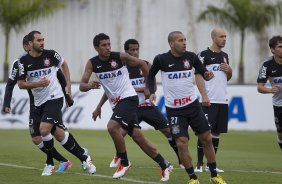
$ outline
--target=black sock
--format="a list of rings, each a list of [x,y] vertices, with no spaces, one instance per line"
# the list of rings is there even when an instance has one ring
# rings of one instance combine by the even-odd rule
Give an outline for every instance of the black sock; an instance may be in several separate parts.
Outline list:
[[[76,140],[70,132],[69,135],[69,136],[72,140],[73,138],[73,142],[74,141],[76,145],[78,150],[84,154],[84,149],[78,144]]]
[[[216,177],[217,175],[216,166],[216,162],[212,162],[214,163],[207,163],[207,164],[209,168],[211,173],[211,177]]]
[[[68,160],[59,153],[55,148],[56,147],[53,147],[52,152],[54,159],[55,159],[60,162],[67,162]]]
[[[123,152],[125,153],[116,153],[121,160],[121,165],[126,167],[127,166],[129,165],[128,157],[127,156],[127,152]]]
[[[212,137],[212,142],[214,147],[215,153],[216,154],[218,149],[219,143],[219,137]]]
[[[196,181],[197,177],[196,174],[195,174],[193,166],[187,169],[185,169],[188,174],[190,179],[195,179]]]
[[[197,145],[197,149],[198,163],[199,164],[203,165],[203,156],[204,158],[203,146],[199,139],[198,140]]]
[[[88,156],[83,155],[83,153],[78,150],[80,149],[78,149],[76,144],[73,139],[69,136],[68,135],[68,139],[66,136],[65,139],[67,138],[67,141],[63,144],[62,144],[64,148],[78,158],[81,162],[86,161],[87,157]]]
[[[178,159],[179,164],[181,164],[181,163],[178,153],[178,149],[176,144],[175,139],[171,138],[168,138],[168,141],[170,145],[176,154]]]
[[[277,136],[277,140],[281,150],[282,150],[282,140],[280,140]]]
[[[166,162],[165,160],[159,153],[154,159],[155,162],[159,164],[159,165],[162,169],[166,169],[168,166],[167,160]]]
[[[42,137],[43,143],[44,146],[46,151],[47,157],[46,164],[49,165],[54,165],[53,158],[53,154],[52,150],[54,145],[54,141],[51,134],[48,135],[44,137]]]

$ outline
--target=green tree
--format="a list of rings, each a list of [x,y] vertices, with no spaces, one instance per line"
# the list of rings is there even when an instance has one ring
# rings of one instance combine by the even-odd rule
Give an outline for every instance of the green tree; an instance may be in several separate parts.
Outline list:
[[[18,33],[22,28],[24,26],[33,21],[35,21],[42,17],[44,17],[51,14],[57,10],[63,8],[65,5],[57,0],[0,0],[0,24],[5,37],[5,45],[4,68],[4,76],[3,78],[5,82],[8,77],[8,73],[9,63],[8,59],[9,55],[10,34],[13,29]]]
[[[256,0],[227,0],[222,8],[216,6],[210,5],[203,11],[202,11],[198,17],[198,21],[210,21],[225,27],[231,31],[239,31],[240,35],[240,55],[238,73],[238,84],[244,84],[244,44],[245,38],[247,31],[255,33],[259,33],[265,30],[268,26],[277,23],[282,15],[282,3],[280,0],[276,1]]]

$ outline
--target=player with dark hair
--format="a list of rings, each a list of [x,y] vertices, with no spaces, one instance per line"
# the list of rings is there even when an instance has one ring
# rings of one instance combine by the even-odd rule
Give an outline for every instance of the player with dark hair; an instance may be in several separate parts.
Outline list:
[[[277,131],[277,141],[280,148],[282,151],[282,36],[278,35],[277,36],[273,36],[269,41],[269,46],[273,56],[269,57],[270,58],[265,59],[260,69],[259,74],[257,80],[257,89],[259,93],[266,94],[273,94],[272,100],[274,112],[274,118]],[[269,81],[271,86],[266,86],[267,81]]]
[[[170,164],[159,154],[157,150],[144,136],[140,128],[137,117],[136,112],[139,100],[137,95],[130,81],[128,71],[125,65],[128,65],[138,67],[142,72],[144,77],[146,78],[148,74],[148,68],[145,62],[126,53],[118,52],[111,52],[111,44],[109,36],[103,33],[100,33],[94,37],[93,42],[94,47],[98,54],[98,55],[92,58],[87,62],[84,73],[81,80],[80,86],[80,90],[84,92],[94,89],[99,89],[101,84],[105,91],[105,92],[101,100],[108,99],[113,109],[113,113],[107,125],[108,131],[112,138],[119,158],[121,158],[120,164],[113,176],[113,178],[119,178],[125,175],[131,165],[127,157],[126,147],[124,138],[120,129],[124,129],[147,155],[151,157],[154,161],[158,163],[162,170],[162,176],[161,181],[168,181],[171,168]],[[99,81],[94,81],[89,83],[89,79],[94,71]]]
[[[172,147],[178,158],[179,164],[181,165],[180,158],[179,160],[177,147],[174,139],[172,139],[169,127],[167,121],[158,108],[150,103],[148,97],[148,90],[146,95],[146,88],[145,86],[146,82],[141,70],[139,68],[133,67],[126,65],[129,73],[129,77],[134,88],[138,95],[139,103],[137,110],[137,114],[139,125],[143,121],[155,128],[155,130],[159,130],[167,138],[170,145]],[[124,48],[125,52],[134,57],[139,58],[139,42],[135,39],[128,39],[124,44]],[[99,103],[93,113],[93,119],[96,121],[97,116],[101,116],[101,108],[104,102],[101,102],[101,104]],[[116,154],[110,164],[110,167],[116,167],[120,164],[120,159],[117,154]],[[149,68],[151,67],[151,64],[145,60]],[[123,131],[123,136],[125,136],[127,132]]]
[[[28,53],[20,58],[18,64],[19,69],[18,74],[18,86],[22,89],[27,89],[32,91],[34,105],[33,107],[34,113],[38,119],[35,120],[37,125],[36,129],[39,129],[43,142],[44,147],[46,148],[47,160],[42,175],[51,175],[53,172],[54,166],[52,150],[54,149],[53,135],[50,133],[54,131],[54,136],[63,146],[67,150],[78,158],[80,159],[84,168],[88,169],[89,173],[93,174],[96,172],[96,168],[92,163],[92,161],[89,155],[84,155],[84,151],[75,140],[72,135],[67,132],[62,120],[62,114],[61,109],[63,105],[63,92],[57,78],[57,71],[60,66],[64,72],[63,75],[66,80],[66,84],[65,90],[66,94],[71,95],[70,80],[69,71],[66,62],[62,59],[58,53],[52,50],[44,50],[44,39],[39,31],[33,31],[28,34],[28,37],[30,49]],[[37,123],[40,122],[40,125]]]

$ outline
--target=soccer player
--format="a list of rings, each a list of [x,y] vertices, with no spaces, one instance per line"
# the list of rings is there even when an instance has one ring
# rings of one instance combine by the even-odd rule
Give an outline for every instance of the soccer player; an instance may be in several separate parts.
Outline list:
[[[164,117],[158,108],[150,103],[148,97],[148,92],[146,97],[145,95],[146,91],[145,84],[146,82],[141,70],[139,68],[126,65],[129,73],[129,77],[134,88],[137,93],[139,100],[139,104],[137,110],[138,123],[140,124],[143,121],[154,127],[156,130],[160,130],[161,133],[167,138],[170,145],[176,154],[178,158],[179,164],[181,165],[175,140],[172,139],[170,131],[167,120]],[[124,48],[125,52],[134,57],[139,58],[139,42],[134,39],[128,39],[124,44]],[[93,114],[93,118],[95,122],[98,116],[101,117],[101,108],[105,101],[101,101],[97,106]],[[116,154],[110,164],[110,167],[116,167],[120,164],[120,159],[117,154]],[[150,69],[151,63],[145,61]],[[127,136],[125,130],[123,136]]]
[[[274,55],[270,57],[266,59],[265,59],[260,69],[259,74],[257,80],[257,89],[259,93],[266,94],[273,94],[272,100],[274,112],[275,126],[276,124],[277,134],[277,141],[280,148],[282,151],[282,36],[278,35],[277,36],[273,36],[269,41],[269,45],[271,52]],[[264,85],[269,81],[271,85],[271,86]]]
[[[88,169],[89,173],[93,175],[96,171],[96,168],[93,164],[90,155],[84,155],[80,147],[69,133],[65,131],[65,127],[62,121],[62,114],[61,109],[63,105],[63,92],[57,78],[57,71],[59,67],[61,67],[67,82],[66,90],[66,94],[71,95],[69,70],[66,62],[62,59],[58,53],[52,50],[44,50],[44,39],[39,31],[33,31],[28,34],[30,49],[28,53],[19,59],[18,83],[19,89],[30,89],[34,98],[34,104],[35,110],[40,120],[40,124],[39,128],[46,151],[47,157],[47,163],[43,171],[42,175],[51,175],[53,171],[54,167],[52,151],[54,147],[53,137],[51,133],[56,128],[54,135],[58,141],[62,144],[65,149],[80,159],[84,168]]]
[[[147,81],[149,85],[150,95],[150,100],[153,104],[156,100],[154,79],[159,70],[161,71],[162,80],[165,100],[165,104],[172,135],[175,138],[178,149],[178,153],[181,161],[190,179],[188,180],[187,184],[198,184],[199,180],[194,172],[191,155],[188,150],[188,140],[189,142],[188,127],[190,126],[201,141],[203,145],[205,154],[207,158],[209,167],[211,172],[211,182],[214,184],[224,184],[226,183],[221,176],[217,175],[216,166],[215,153],[213,148],[210,127],[206,119],[196,95],[193,82],[193,67],[203,76],[205,80],[210,80],[214,77],[213,72],[207,70],[200,61],[195,53],[186,51],[186,39],[182,32],[178,31],[174,31],[168,34],[168,42],[171,49],[166,53],[160,54],[155,57],[151,68],[149,74]]]
[[[123,128],[149,157],[158,163],[162,170],[162,176],[161,181],[168,181],[171,168],[170,164],[159,154],[157,150],[144,136],[139,127],[136,112],[139,100],[137,95],[131,83],[127,69],[125,65],[134,66],[140,68],[145,78],[148,76],[148,68],[145,62],[128,54],[120,52],[111,52],[111,44],[109,36],[103,33],[100,33],[94,37],[93,42],[94,47],[98,54],[98,55],[92,58],[87,62],[84,73],[81,80],[80,86],[80,90],[84,92],[94,89],[99,89],[101,84],[105,91],[104,98],[108,99],[113,109],[113,113],[107,125],[107,129],[113,140],[119,158],[121,158],[120,164],[113,176],[113,178],[119,178],[125,175],[131,165],[128,159],[125,142],[124,138],[120,129]],[[93,71],[96,75],[99,81],[88,82]]]
[[[30,99],[30,105],[29,126],[30,134],[32,138],[32,142],[42,151],[46,154],[46,149],[43,144],[41,136],[39,130],[39,124],[40,122],[36,112],[36,108],[34,106],[34,101],[33,96],[30,90],[28,90],[28,92]],[[4,101],[2,111],[5,113],[10,113],[11,111],[11,107],[10,107],[14,86],[15,86],[17,82],[18,70],[18,59],[17,59],[13,62],[13,66],[5,89]],[[59,168],[58,168],[57,172],[62,172],[70,168],[71,166],[71,162],[62,156],[55,148],[52,151],[53,157],[58,161],[60,162]],[[23,39],[23,47],[26,53],[29,51],[28,38],[26,34]],[[58,72],[58,78],[63,89],[65,86],[66,82],[64,76],[60,70],[60,75]],[[69,106],[73,105],[73,101],[69,95],[69,97],[70,101],[65,101],[70,102]],[[65,95],[65,99],[66,97],[66,93]]]
[[[220,136],[221,133],[227,133],[228,127],[228,107],[227,86],[227,82],[231,79],[232,75],[232,70],[229,64],[228,54],[222,51],[222,49],[225,45],[226,41],[226,32],[221,28],[214,28],[211,33],[212,45],[205,50],[199,53],[198,56],[200,60],[204,65],[207,69],[213,71],[214,75],[213,79],[208,81],[204,80],[201,74],[196,71],[195,80],[200,93],[200,103],[202,103],[202,108],[211,126],[212,137],[212,141],[216,154],[218,149]],[[204,155],[203,146],[200,140],[198,138],[197,149],[198,161],[194,172],[203,172],[203,159]],[[209,167],[207,165],[204,171],[209,171]],[[217,172],[223,172],[225,171],[217,168]]]

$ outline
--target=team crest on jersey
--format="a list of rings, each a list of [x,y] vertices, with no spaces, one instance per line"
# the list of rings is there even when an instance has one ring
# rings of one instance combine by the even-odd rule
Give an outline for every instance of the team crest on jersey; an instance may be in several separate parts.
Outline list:
[[[110,62],[112,68],[117,68],[118,66],[117,62],[115,60],[113,60],[111,61]]]
[[[184,68],[189,69],[190,67],[189,60],[185,59],[184,61],[183,59]]]
[[[179,125],[173,125],[172,128],[172,134],[176,135],[177,134],[180,132]]]
[[[45,58],[44,60],[43,58],[44,64],[44,66],[48,67],[49,65],[50,67],[50,59],[49,58]]]

